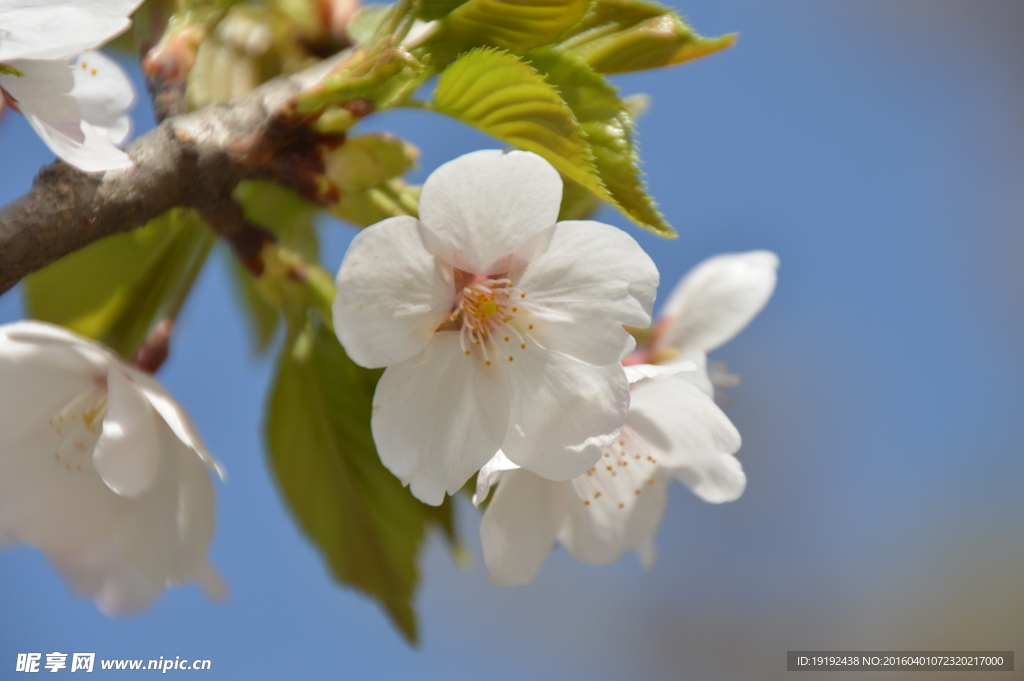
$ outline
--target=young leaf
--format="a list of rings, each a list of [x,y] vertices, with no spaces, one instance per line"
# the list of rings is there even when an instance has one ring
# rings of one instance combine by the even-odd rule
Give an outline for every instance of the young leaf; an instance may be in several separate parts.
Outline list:
[[[565,175],[606,200],[613,201],[598,176],[583,132],[572,111],[552,85],[540,74],[517,56],[504,51],[491,48],[480,48],[465,54],[441,74],[434,95],[434,109],[477,128],[517,147],[539,154]]]
[[[133,231],[108,237],[74,253],[27,277],[23,288],[28,316],[61,325],[83,335],[103,342],[125,357],[130,357],[144,340],[154,324],[173,307],[181,307],[214,241],[214,236],[193,211],[179,208],[170,211]]]
[[[412,601],[418,578],[416,558],[429,525],[436,523],[452,537],[451,509],[428,507],[416,500],[379,461],[370,432],[371,399],[379,372],[360,368],[351,361],[333,335],[321,325],[313,322],[284,348],[269,399],[266,430],[271,465],[283,495],[303,530],[321,551],[336,579],[361,591],[378,601],[407,640],[415,644],[418,632]]]
[[[731,46],[736,41],[736,33],[708,39],[698,35],[671,8],[645,0],[597,0],[582,21],[573,28],[572,34],[559,45],[559,49],[574,54],[600,73],[611,74],[649,69],[678,64],[698,58]]]
[[[546,76],[547,80],[559,90],[579,122],[594,159],[594,164],[613,205],[639,225],[662,236],[670,237],[676,234],[657,209],[642,180],[638,155],[635,148],[632,118],[626,102],[618,96],[617,91],[600,75],[574,57],[551,50],[539,50],[527,55],[534,67]]]
[[[419,153],[416,147],[387,132],[348,136],[340,146],[324,155],[324,175],[334,196],[328,197],[334,202],[328,208],[334,215],[356,226],[367,226],[396,215],[417,214],[417,202],[400,178],[414,166]]]
[[[500,47],[520,52],[551,44],[584,17],[591,0],[468,0],[443,17],[437,40],[459,42],[468,47],[485,45]]]

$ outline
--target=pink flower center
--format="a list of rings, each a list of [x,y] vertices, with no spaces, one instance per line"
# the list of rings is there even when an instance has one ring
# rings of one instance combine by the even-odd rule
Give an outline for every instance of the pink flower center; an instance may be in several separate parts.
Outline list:
[[[459,330],[461,348],[466,355],[472,355],[474,347],[478,348],[486,364],[490,365],[493,360],[504,357],[513,362],[517,350],[526,350],[529,331],[535,327],[526,317],[526,293],[515,287],[512,281],[501,274],[488,276],[474,275],[456,270],[456,285],[462,285],[448,321],[440,330]]]

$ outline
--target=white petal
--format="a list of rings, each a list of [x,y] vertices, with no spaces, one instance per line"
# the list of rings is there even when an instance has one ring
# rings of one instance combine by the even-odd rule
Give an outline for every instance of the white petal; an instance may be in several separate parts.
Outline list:
[[[623,553],[623,538],[628,517],[627,512],[623,511],[616,515],[605,513],[603,509],[584,505],[584,500],[576,497],[569,506],[566,521],[558,535],[559,542],[579,561],[594,565],[606,565],[617,561]]]
[[[107,137],[82,119],[78,102],[71,92],[74,81],[72,68],[62,61],[20,61],[13,64],[24,73],[24,77],[0,76],[0,86],[18,101],[19,109],[49,148],[61,159],[85,172],[96,172],[133,167],[133,162],[125,153],[116,148]]]
[[[446,493],[453,494],[497,452],[508,427],[508,389],[501,371],[495,366],[486,367],[476,354],[465,355],[460,346],[458,332],[438,332],[424,350],[414,358],[388,367],[377,386],[373,401],[372,432],[377,449],[384,465],[404,483],[409,485],[414,496],[427,504],[440,505]]]
[[[632,405],[627,422],[630,427],[656,456],[659,466],[683,480],[693,492],[706,501],[720,503],[737,499],[745,489],[746,479],[739,462],[733,455],[741,446],[740,434],[714,401],[693,385],[676,376],[649,380],[637,383],[632,392]]]
[[[718,347],[732,338],[749,323],[765,305],[773,293],[777,278],[778,256],[768,251],[752,251],[747,253],[726,254],[713,257],[700,263],[683,278],[670,295],[662,314],[666,328],[661,338],[661,343],[682,353],[696,351],[705,353]]]
[[[20,342],[51,346],[74,346],[78,348],[91,348],[104,355],[108,360],[115,356],[102,345],[74,333],[63,327],[53,324],[31,320],[24,320],[0,327],[0,337],[5,337]],[[109,362],[104,362],[95,365],[105,369]]]
[[[126,497],[136,497],[150,487],[154,480],[160,461],[160,446],[157,429],[157,418],[141,389],[119,367],[111,370],[107,377],[108,399],[107,414],[103,421],[103,429],[93,456],[93,463],[106,484],[115,492]]]
[[[0,534],[5,541],[30,543],[46,551],[67,551],[95,541],[105,534],[122,501],[106,487],[91,465],[89,456],[97,436],[61,413],[68,405],[84,396],[99,395],[99,382],[107,371],[98,369],[77,351],[78,338],[56,327],[32,322],[21,322],[0,327]]]
[[[652,569],[657,558],[657,550],[655,536],[652,534],[637,550],[638,556],[642,567],[646,570]]]
[[[587,471],[601,455],[601,447],[613,439],[624,423],[629,406],[629,387],[622,366],[616,363],[599,368],[530,344],[526,350],[515,350],[514,361],[501,360],[507,377],[511,394],[509,429],[501,448],[507,457],[520,466],[551,480],[569,480]]]
[[[495,456],[482,467],[479,472],[477,478],[476,490],[472,499],[472,503],[478,507],[488,497],[491,487],[498,483],[502,472],[521,468],[508,460],[504,453],[499,450]]]
[[[663,366],[671,367],[681,364],[694,365],[695,370],[677,373],[677,378],[687,381],[699,389],[710,398],[714,399],[715,391],[707,369],[707,357],[703,352],[693,351],[683,355],[679,355]]]
[[[335,331],[350,357],[359,365],[370,368],[389,366],[410,358],[422,350],[433,337],[438,326],[446,320],[455,297],[451,268],[443,268],[423,245],[418,235],[418,222],[414,218],[403,216],[385,220],[361,231],[350,245],[337,276],[337,294],[333,307]]]
[[[131,129],[131,120],[127,114],[136,99],[132,82],[118,63],[99,52],[89,52],[81,55],[73,61],[74,86],[69,94],[78,101],[82,120],[113,144],[120,145],[128,139]]]
[[[655,534],[664,516],[668,499],[668,482],[659,475],[653,484],[649,485],[639,497],[629,517],[625,531],[623,547],[626,551],[633,550],[643,553],[647,547],[653,550]],[[649,569],[650,565],[645,562],[645,566]],[[654,563],[652,554],[650,563]]]
[[[538,155],[522,151],[483,150],[464,155],[441,166],[430,175],[423,186],[419,207],[421,221],[429,231],[423,239],[434,254],[448,263],[465,271],[483,275],[505,272],[509,265],[507,258],[529,238],[556,223],[562,196],[562,181],[557,171]]]
[[[127,366],[128,374],[136,384],[140,386],[151,407],[158,413],[177,438],[188,447],[211,469],[215,472],[222,481],[226,480],[227,474],[222,464],[215,459],[205,446],[200,435],[185,410],[172,399],[164,387],[154,377]]]
[[[84,144],[84,134],[80,128],[81,116],[77,101],[69,94],[75,83],[72,67],[62,61],[23,60],[8,63],[24,75],[0,75],[0,85],[18,104],[19,109],[38,131],[40,126],[44,127],[51,137],[65,138],[68,143]]]
[[[69,588],[76,593],[93,599],[100,611],[109,616],[126,615],[141,611],[157,600],[162,593],[164,585],[147,577],[124,555],[113,536],[109,535],[79,551],[61,554],[48,554],[48,558],[61,573]]]
[[[557,534],[572,500],[575,496],[569,483],[546,480],[527,471],[511,470],[503,474],[503,478],[481,521],[480,531],[486,564],[491,582],[504,586],[525,585],[535,578],[547,554],[553,547]]]
[[[635,240],[623,231],[611,226],[591,221],[558,222],[549,248],[526,267],[516,285],[526,293],[527,308],[534,327],[531,336],[544,347],[595,365],[604,365],[619,361],[635,348],[635,340],[621,325],[644,327],[651,325],[651,313],[659,278],[656,266]]]
[[[115,530],[118,544],[125,555],[140,572],[158,584],[181,585],[198,578],[208,567],[206,554],[214,533],[215,511],[215,495],[208,471],[192,450],[184,445],[169,429],[161,425],[159,429],[160,467],[153,485],[133,501],[131,512],[121,518]]]
[[[123,32],[132,24],[128,17],[142,0],[4,0],[0,7],[0,63],[18,59],[61,59],[100,45]]]
[[[48,552],[72,551],[98,540],[107,534],[112,523],[128,501],[110,491],[90,464],[87,452],[82,452],[80,458],[58,458],[54,455],[63,448],[64,439],[44,423],[35,435],[14,448],[0,444],[0,534],[9,542],[28,543]]]
[[[95,367],[68,343],[36,343],[32,341],[34,330],[48,330],[42,325],[31,323],[19,323],[0,327],[0,471],[5,459],[23,450],[35,450],[41,446],[39,439],[44,430],[57,437],[49,421],[76,397],[96,387],[107,371]],[[53,457],[53,451],[47,451],[44,456]]]
[[[646,378],[652,378],[677,374],[683,372],[694,372],[698,369],[695,362],[691,360],[687,360],[678,363],[663,365],[658,365],[644,364],[624,366],[624,368],[628,381],[631,385]]]
[[[28,120],[33,127],[50,149],[62,160],[84,172],[101,172],[133,168],[134,163],[129,156],[115,146],[102,134],[83,121],[80,125],[85,140],[80,144],[72,143],[62,136],[54,136],[46,123],[29,116]]]
[[[648,536],[655,531],[664,512],[666,499],[665,490],[667,484],[655,465],[641,458],[648,454],[648,448],[627,425],[619,436],[621,449],[611,449],[590,472],[573,480],[573,485],[578,497],[571,505],[567,521],[559,535],[560,542],[580,561],[596,565],[605,565],[618,560],[624,551],[637,549]]]

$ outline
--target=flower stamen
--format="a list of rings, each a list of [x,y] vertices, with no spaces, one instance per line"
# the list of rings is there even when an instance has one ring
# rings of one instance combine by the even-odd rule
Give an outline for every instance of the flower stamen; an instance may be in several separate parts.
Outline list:
[[[514,339],[522,350],[526,350],[528,338],[526,332],[518,327],[525,326],[532,331],[534,325],[522,316],[528,311],[520,309],[526,294],[518,290],[510,279],[501,276],[483,277],[456,271],[456,282],[465,284],[458,294],[458,299],[445,323],[438,330],[454,330],[457,326],[460,336],[460,347],[465,355],[472,355],[472,345],[478,345],[486,366],[491,366],[492,355],[506,354],[498,349],[496,341],[510,342]],[[508,361],[514,361],[514,354],[507,354]],[[512,300],[517,299],[516,305],[512,305]],[[487,347],[492,343],[496,343],[492,348]]]

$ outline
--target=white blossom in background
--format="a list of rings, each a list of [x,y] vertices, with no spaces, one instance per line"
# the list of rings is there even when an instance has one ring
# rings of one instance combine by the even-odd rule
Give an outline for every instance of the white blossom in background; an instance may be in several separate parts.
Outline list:
[[[741,445],[740,434],[714,401],[689,382],[674,375],[664,375],[655,367],[643,365],[627,368],[632,383],[632,400],[625,426],[594,467],[569,482],[550,481],[510,464],[500,453],[480,471],[474,503],[481,503],[499,477],[500,483],[482,518],[480,533],[491,581],[508,587],[532,582],[556,540],[580,561],[598,566],[618,560],[625,551],[638,550],[646,567],[654,561],[654,536],[666,509],[668,481],[674,477],[683,480],[701,499],[718,504],[740,497],[747,482],[739,462],[733,455]]]
[[[98,47],[126,30],[131,24],[129,16],[142,0],[0,0],[0,95],[21,112],[44,141],[57,156],[83,171],[94,172],[133,167],[130,158],[116,147],[127,139],[130,129],[127,111],[136,97],[131,82],[118,64],[98,53],[85,51]]]
[[[545,478],[567,481],[591,468],[624,423],[629,403],[629,386],[620,362],[636,345],[622,325],[648,326],[658,280],[657,268],[634,240],[620,229],[592,221],[556,222],[562,193],[561,177],[547,162],[532,153],[489,151],[467,154],[438,168],[424,183],[420,200],[420,219],[397,216],[367,228],[354,238],[338,273],[334,317],[337,335],[351,358],[363,367],[387,367],[373,398],[372,431],[381,460],[422,501],[435,505],[456,491],[500,449],[511,461]]]
[[[684,375],[710,396],[714,396],[714,387],[707,370],[707,354],[735,337],[766,305],[775,289],[779,261],[777,255],[768,251],[759,250],[740,253],[723,254],[706,259],[696,266],[679,281],[666,301],[647,346],[630,358],[627,363],[667,364],[692,361],[698,366],[698,371]]]
[[[705,502],[720,503],[737,499],[745,489],[746,477],[735,455],[741,444],[740,434],[714,401],[714,389],[706,370],[706,353],[734,337],[763,308],[775,288],[778,259],[772,252],[755,251],[714,257],[699,264],[676,286],[647,346],[625,360],[633,395],[626,423],[618,439],[607,448],[596,466],[570,482],[552,482],[520,469],[499,452],[479,473],[474,503],[482,503],[492,486],[501,481],[481,520],[481,537],[490,579],[507,587],[532,582],[556,540],[581,562],[599,565],[615,562],[626,551],[637,550],[646,568],[655,560],[654,536],[666,509],[668,481],[677,477]],[[659,361],[661,366],[641,363]]]
[[[0,545],[27,544],[38,547],[61,573],[71,589],[94,599],[100,609],[109,615],[132,612],[150,605],[167,586],[197,581],[211,598],[222,598],[226,588],[205,557],[214,532],[214,490],[207,468],[220,472],[186,415],[155,379],[123,363],[109,350],[59,327],[32,321],[0,326]]]

